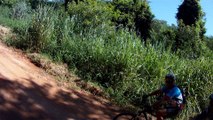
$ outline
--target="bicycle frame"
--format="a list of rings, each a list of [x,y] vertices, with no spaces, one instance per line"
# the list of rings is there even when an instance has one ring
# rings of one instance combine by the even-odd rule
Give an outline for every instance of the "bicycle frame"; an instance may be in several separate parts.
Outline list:
[[[152,107],[148,102],[148,99],[144,97],[143,96],[142,103],[143,103],[141,108],[143,108],[143,109],[138,111],[136,115],[136,118],[141,116],[142,114],[146,120],[148,120],[148,115],[146,114],[149,114],[153,116],[157,116],[153,113],[155,113],[155,111]]]
[[[138,120],[138,119],[143,117],[144,119],[148,120],[149,116],[147,115],[151,115],[151,117],[156,117],[156,110],[152,107],[150,103],[148,103],[148,99],[144,97],[143,96],[142,102],[141,109],[135,113],[130,112],[122,113],[118,114],[113,120],[121,120],[119,119],[121,116],[121,119],[123,115],[123,117],[125,116],[129,116],[131,120]],[[164,117],[169,118],[170,118],[172,117],[166,116]]]

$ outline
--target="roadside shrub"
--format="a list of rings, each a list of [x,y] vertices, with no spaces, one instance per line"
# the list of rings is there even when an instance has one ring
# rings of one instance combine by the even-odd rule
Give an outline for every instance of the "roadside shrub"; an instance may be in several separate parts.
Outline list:
[[[213,36],[209,36],[211,37],[206,37],[205,41],[206,39],[206,43],[207,47],[213,51]]]
[[[180,24],[176,35],[176,39],[175,46],[172,48],[175,48],[175,51],[178,51],[181,56],[189,58],[197,58],[203,55],[201,54],[205,51],[203,47],[204,47],[199,35],[199,30],[196,29],[196,27],[192,26],[185,25],[180,22],[179,24]]]
[[[51,38],[54,32],[54,19],[55,15],[53,13],[53,9],[51,7],[39,6],[39,8],[37,9],[32,17],[31,24],[30,22],[30,27],[28,28],[27,41],[29,46],[27,47],[33,50],[37,52],[40,52],[50,45],[51,41]]]
[[[23,46],[21,45],[25,43],[22,43],[22,42],[26,35],[26,31],[28,28],[30,19],[30,15],[27,17],[22,18],[18,19],[11,19],[12,8],[10,8],[7,6],[0,6],[0,12],[1,10],[2,14],[0,14],[0,24],[6,26],[10,27],[12,31],[13,32],[17,34],[12,36],[14,37],[12,39],[8,39],[6,42],[11,45],[13,45],[19,48],[21,47],[19,46]]]
[[[134,30],[137,34],[137,35],[141,37],[142,41],[146,41],[150,36],[151,26],[152,21],[154,17],[155,16],[151,13],[150,8],[147,1],[145,0],[113,0],[112,4],[114,7],[115,14],[114,15],[112,20],[115,24],[117,28],[121,27],[122,28],[124,27],[129,29],[130,31]]]
[[[30,9],[25,1],[21,1],[23,2],[19,2],[14,5],[13,4],[11,16],[13,19],[22,19],[27,17],[30,11]]]
[[[108,5],[100,1],[92,0],[87,0],[83,1],[80,1],[77,3],[73,1],[73,2],[69,4],[68,12],[70,16],[73,20],[75,20],[76,25],[74,27],[74,32],[78,34],[83,34],[93,32],[99,32],[97,31],[99,30],[95,31],[91,29],[102,28],[104,27],[102,26],[110,25],[112,14],[112,8]],[[98,33],[97,34],[98,36]]]
[[[152,28],[150,40],[150,43],[153,45],[162,45],[167,49],[172,49],[170,48],[174,47],[176,36],[177,31],[177,27],[173,25],[171,26],[168,25],[166,21],[160,20],[155,19],[152,23],[151,29]]]

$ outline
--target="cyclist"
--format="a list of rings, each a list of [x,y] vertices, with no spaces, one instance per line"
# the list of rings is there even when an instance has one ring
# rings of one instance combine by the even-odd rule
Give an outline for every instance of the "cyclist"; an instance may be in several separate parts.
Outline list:
[[[163,96],[160,100],[153,104],[154,109],[156,110],[156,114],[157,120],[161,120],[166,117],[170,116],[174,116],[178,114],[181,109],[182,109],[181,106],[183,103],[183,96],[180,89],[176,86],[175,81],[175,76],[172,74],[167,74],[165,77],[165,86],[159,89],[154,91],[146,96],[146,97],[156,95],[163,94]],[[160,106],[164,105],[163,106],[163,107]]]
[[[212,93],[209,97],[210,101],[208,107],[203,111],[202,112],[202,113],[196,116],[193,120],[213,120],[213,95]]]

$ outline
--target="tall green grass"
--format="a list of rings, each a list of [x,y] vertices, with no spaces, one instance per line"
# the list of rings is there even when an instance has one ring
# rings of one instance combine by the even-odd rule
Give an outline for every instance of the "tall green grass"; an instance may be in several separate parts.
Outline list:
[[[211,53],[207,54],[210,56],[205,56],[195,59],[188,59],[181,57],[169,51],[164,49],[163,45],[154,46],[150,45],[143,45],[140,39],[136,36],[134,32],[130,32],[125,30],[114,30],[113,27],[103,23],[102,25],[91,28],[87,28],[89,32],[82,32],[84,28],[79,29],[78,26],[81,26],[78,20],[73,17],[69,18],[66,14],[59,11],[53,11],[49,8],[41,7],[33,16],[23,39],[14,45],[18,45],[25,44],[26,49],[42,53],[49,54],[55,61],[62,61],[68,64],[71,69],[77,69],[77,74],[78,74],[86,79],[92,80],[100,84],[108,94],[111,97],[118,103],[123,105],[131,103],[135,103],[139,105],[136,98],[140,98],[144,94],[152,91],[161,87],[164,82],[164,77],[171,69],[177,77],[177,84],[184,87],[187,87],[189,93],[187,106],[185,110],[181,115],[179,119],[188,119],[190,115],[199,111],[207,101],[208,96],[213,90],[212,83],[213,85],[213,62]]]
[[[8,26],[14,30],[15,32],[19,32],[26,28],[28,25],[30,18],[30,16],[27,17],[23,19],[13,19],[11,16],[12,12],[13,12],[12,8],[10,8],[6,6],[0,6],[0,12],[1,10],[0,19],[0,24],[3,25]]]
[[[0,25],[6,26],[11,28],[12,32],[16,33],[18,35],[11,37],[13,36],[11,36],[6,39],[12,39],[16,38],[17,39],[12,42],[8,41],[5,42],[10,45],[14,45],[19,48],[22,48],[24,45],[26,43],[22,41],[26,40],[22,38],[25,38],[27,29],[28,29],[30,21],[30,14],[25,15],[28,16],[23,18],[17,19],[16,20],[13,16],[12,18],[13,10],[14,9],[7,7],[9,6],[4,6],[0,5],[0,12],[1,10],[0,19]]]

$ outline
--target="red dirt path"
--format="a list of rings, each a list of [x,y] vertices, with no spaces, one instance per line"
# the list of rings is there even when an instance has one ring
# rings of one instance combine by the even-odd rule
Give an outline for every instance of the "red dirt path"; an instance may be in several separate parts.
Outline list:
[[[52,77],[46,73],[41,69],[32,64],[21,52],[17,52],[1,43],[0,44],[0,120],[109,120],[118,113],[118,108],[112,105],[106,100],[100,99],[86,92],[69,89],[57,86],[57,85],[53,77]]]

